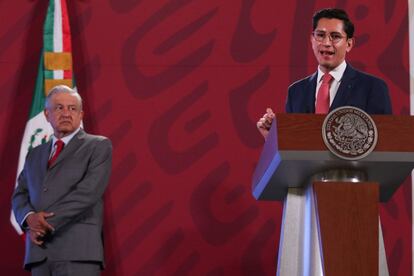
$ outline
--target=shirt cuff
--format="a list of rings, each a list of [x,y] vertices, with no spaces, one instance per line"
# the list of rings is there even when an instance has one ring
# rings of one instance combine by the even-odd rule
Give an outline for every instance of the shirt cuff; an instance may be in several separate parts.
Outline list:
[[[35,213],[34,211],[31,211],[27,213],[24,217],[20,223],[20,224],[23,229],[27,229],[28,227],[27,223],[26,222],[27,217],[32,214],[36,214]]]

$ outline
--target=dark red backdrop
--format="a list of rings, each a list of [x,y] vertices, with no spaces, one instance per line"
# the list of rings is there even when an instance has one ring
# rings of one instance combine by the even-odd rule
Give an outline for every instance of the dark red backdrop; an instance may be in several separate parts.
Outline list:
[[[263,142],[255,127],[255,122],[268,105],[282,113],[288,84],[313,72],[316,68],[309,41],[311,14],[320,7],[333,6],[345,8],[356,23],[356,46],[349,56],[350,64],[386,79],[390,89],[395,114],[409,114],[408,35],[408,11],[406,1],[379,0],[355,1],[298,1],[242,0],[221,1],[159,0],[68,1],[71,26],[75,72],[79,90],[86,102],[86,130],[111,137],[114,145],[113,173],[106,195],[106,234],[107,275],[274,275],[281,215],[281,204],[276,202],[256,202],[251,196],[250,179]],[[10,197],[13,189],[20,142],[30,106],[39,58],[42,27],[48,1],[0,1],[0,184],[3,191],[0,195],[0,226],[1,232],[0,275],[26,275],[21,269],[24,250],[23,243],[9,224]],[[380,208],[391,275],[411,275],[411,188],[408,180],[389,203]]]

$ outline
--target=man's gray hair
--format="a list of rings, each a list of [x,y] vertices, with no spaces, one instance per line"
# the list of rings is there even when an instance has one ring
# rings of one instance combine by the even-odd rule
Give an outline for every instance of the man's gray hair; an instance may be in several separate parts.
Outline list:
[[[68,93],[78,98],[80,106],[80,110],[84,110],[83,109],[82,99],[79,93],[75,90],[65,85],[58,85],[54,87],[49,91],[47,96],[45,100],[45,109],[48,109],[50,106],[50,100],[53,96],[53,95],[61,93]]]

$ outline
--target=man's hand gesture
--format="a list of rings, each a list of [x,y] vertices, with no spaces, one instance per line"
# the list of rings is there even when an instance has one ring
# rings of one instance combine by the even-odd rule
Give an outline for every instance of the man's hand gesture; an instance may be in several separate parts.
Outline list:
[[[55,214],[53,213],[42,212],[44,211],[41,212],[33,213],[29,215],[26,219],[26,222],[29,228],[29,232],[30,238],[35,244],[40,245],[43,243],[42,238],[48,233],[54,231],[54,230],[53,226],[49,224],[46,220],[47,218],[51,217]]]
[[[275,116],[275,115],[272,109],[271,108],[267,108],[265,113],[262,118],[261,117],[257,123],[257,127],[259,131],[265,139],[267,138],[271,125]]]

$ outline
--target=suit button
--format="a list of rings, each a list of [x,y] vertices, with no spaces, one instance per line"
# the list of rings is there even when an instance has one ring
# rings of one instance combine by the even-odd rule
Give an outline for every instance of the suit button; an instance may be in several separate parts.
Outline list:
[[[47,192],[48,188],[47,190],[47,187],[44,187],[43,190],[43,192]]]

